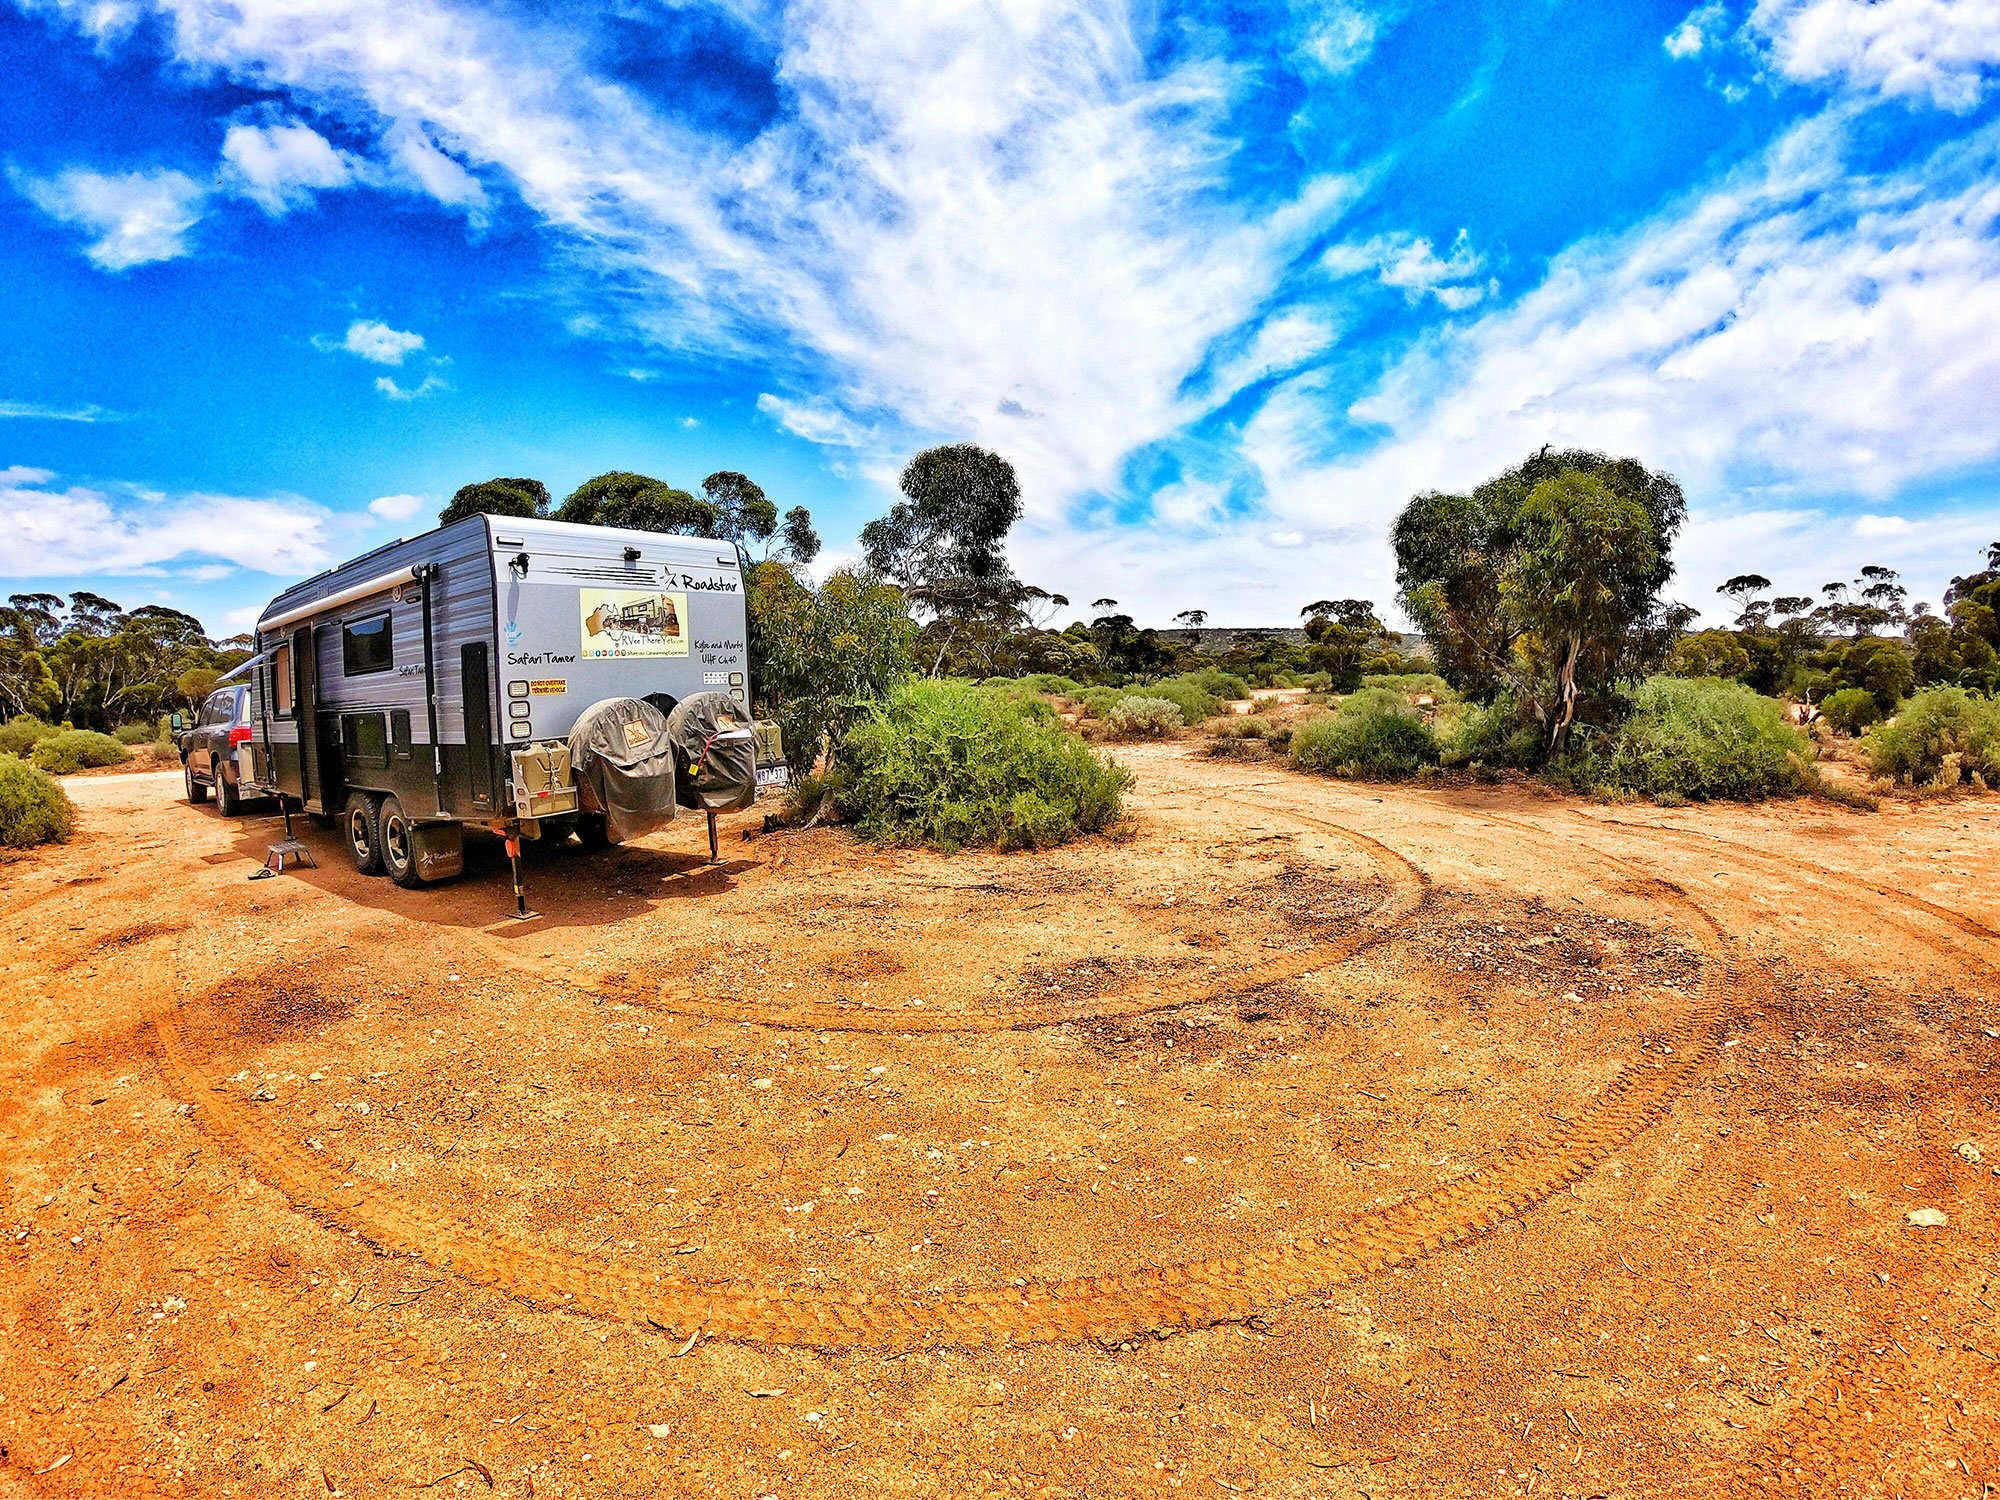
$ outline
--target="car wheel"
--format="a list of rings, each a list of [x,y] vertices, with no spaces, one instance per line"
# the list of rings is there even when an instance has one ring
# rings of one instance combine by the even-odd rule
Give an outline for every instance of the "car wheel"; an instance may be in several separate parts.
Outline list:
[[[383,871],[379,810],[376,800],[366,793],[351,793],[346,805],[343,827],[350,856],[357,870],[365,875],[378,875]]]
[[[187,799],[191,805],[200,805],[208,800],[209,790],[206,785],[196,780],[191,764],[184,763],[184,777]]]
[[[425,884],[419,872],[415,850],[414,828],[395,796],[388,796],[380,805],[378,816],[379,843],[382,867],[398,887],[413,889]]]
[[[218,815],[231,818],[240,816],[242,801],[239,789],[228,779],[225,766],[217,762],[212,771]]]

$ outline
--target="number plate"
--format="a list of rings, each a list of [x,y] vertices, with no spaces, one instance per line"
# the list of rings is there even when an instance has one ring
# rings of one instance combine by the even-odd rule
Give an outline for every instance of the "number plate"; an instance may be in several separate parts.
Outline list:
[[[760,789],[768,787],[785,787],[789,785],[789,774],[788,767],[784,765],[758,767],[756,772],[757,784]]]

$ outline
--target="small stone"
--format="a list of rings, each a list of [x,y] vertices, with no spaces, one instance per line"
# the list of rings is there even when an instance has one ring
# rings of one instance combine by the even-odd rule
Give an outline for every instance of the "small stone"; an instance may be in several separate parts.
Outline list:
[[[1933,1208],[1923,1208],[1910,1211],[1906,1215],[1906,1220],[1915,1227],[1946,1227],[1949,1218],[1944,1211]]]
[[[753,1080],[752,1086],[757,1089],[764,1090],[771,1088],[773,1086],[774,1080],[770,1078],[760,1078]]]
[[[1981,1163],[1984,1159],[1981,1150],[1969,1140],[1958,1144],[1955,1148],[1957,1154],[1968,1163],[1976,1165]]]
[[[671,1428],[669,1424],[650,1424],[647,1429],[650,1435],[655,1438],[662,1439],[669,1437],[671,1433]]]

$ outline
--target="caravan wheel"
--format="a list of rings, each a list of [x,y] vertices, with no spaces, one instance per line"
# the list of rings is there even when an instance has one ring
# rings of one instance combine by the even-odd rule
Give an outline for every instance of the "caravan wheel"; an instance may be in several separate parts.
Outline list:
[[[379,875],[383,869],[379,815],[379,809],[374,798],[365,793],[351,793],[346,805],[343,826],[350,855],[357,870],[366,875]]]
[[[398,886],[408,889],[417,888],[424,883],[419,871],[415,848],[414,830],[398,799],[392,795],[385,798],[380,805],[378,816],[378,831],[382,868]]]

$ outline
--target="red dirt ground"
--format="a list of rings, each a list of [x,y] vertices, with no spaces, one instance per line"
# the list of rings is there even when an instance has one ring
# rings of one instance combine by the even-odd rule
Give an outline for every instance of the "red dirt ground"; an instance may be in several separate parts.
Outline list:
[[[832,830],[753,836],[755,814],[726,822],[723,863],[708,868],[698,819],[599,857],[572,845],[530,858],[534,922],[514,924],[498,846],[476,845],[463,881],[414,894],[353,873],[328,834],[311,834],[321,868],[247,883],[277,823],[187,807],[172,774],[71,779],[83,829],[75,843],[0,865],[6,1271],[0,1290],[0,1493],[30,1495],[1622,1495],[1985,1496],[2000,1491],[2000,1124],[2000,799],[1894,804],[1871,816],[1811,803],[1687,810],[1593,806],[1516,789],[1375,789],[1197,757],[1183,744],[1128,749],[1136,836],[1025,856],[880,852]]]

